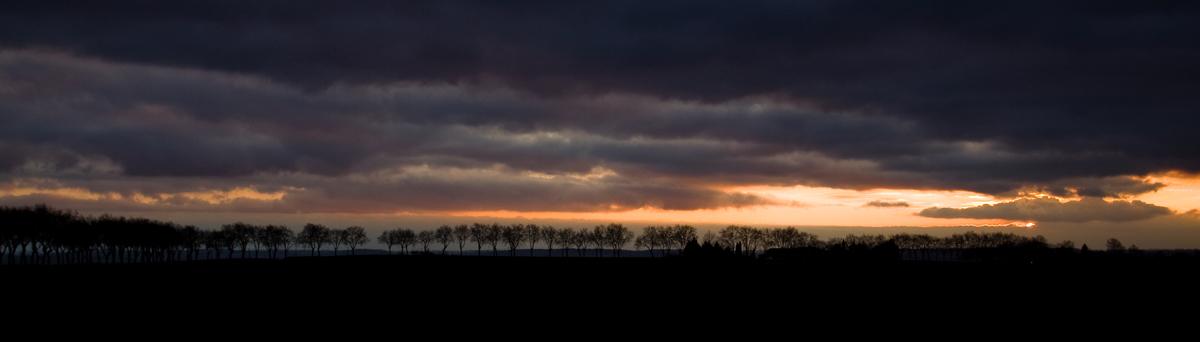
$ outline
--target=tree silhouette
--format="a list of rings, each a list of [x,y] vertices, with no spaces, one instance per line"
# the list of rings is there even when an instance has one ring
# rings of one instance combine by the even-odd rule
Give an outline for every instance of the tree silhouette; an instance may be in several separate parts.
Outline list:
[[[516,257],[516,251],[520,245],[526,238],[527,232],[522,224],[514,224],[505,226],[502,228],[501,235],[502,240],[506,243],[509,249],[510,257]]]
[[[399,228],[395,234],[397,239],[397,243],[401,246],[403,252],[410,254],[409,247],[417,242],[417,234],[413,230],[406,228]]]
[[[308,223],[305,226],[297,236],[297,243],[310,248],[310,256],[313,255],[320,256],[320,250],[323,245],[328,243],[331,239],[332,234],[330,229],[323,225]]]
[[[650,257],[654,257],[654,249],[660,246],[663,235],[660,231],[660,227],[656,226],[649,226],[643,229],[643,233],[635,239],[635,249],[640,249],[644,248],[650,251]]]
[[[292,244],[295,237],[294,232],[286,226],[266,225],[261,232],[262,239],[268,250],[269,257],[273,259],[277,258],[280,248],[284,249],[284,256],[286,257],[287,251]]]
[[[380,236],[376,238],[377,243],[385,244],[388,248],[388,254],[391,255],[393,246],[397,243],[396,238],[392,235],[396,234],[394,230],[384,230],[380,235]]]
[[[504,227],[496,223],[487,226],[484,232],[484,238],[488,244],[492,247],[493,252],[493,256],[498,256],[498,243],[502,240],[503,232]]]
[[[587,248],[594,246],[598,258],[607,248],[618,258],[631,240],[638,249],[646,248],[652,257],[669,256],[675,250],[691,255],[717,255],[719,249],[735,247],[740,254],[755,255],[759,249],[766,250],[763,256],[776,260],[812,256],[812,248],[822,251],[819,257],[852,258],[867,260],[884,260],[901,256],[931,261],[1035,260],[1047,258],[1074,258],[1074,243],[1069,239],[1052,245],[1042,236],[1029,237],[1003,232],[968,232],[941,237],[926,234],[864,235],[852,234],[823,241],[816,236],[793,228],[759,228],[732,225],[722,229],[719,234],[706,232],[700,244],[694,227],[683,225],[646,227],[635,241],[633,232],[617,223],[596,226],[592,229],[558,229],[548,226],[514,224],[509,226],[476,223],[472,225],[444,226],[417,234],[410,229],[400,228],[383,232],[377,239],[391,251],[398,244],[406,254],[410,245],[420,242],[427,253],[431,242],[440,242],[444,256],[451,243],[458,242],[461,255],[468,241],[475,241],[480,255],[484,244],[491,244],[494,256],[499,254],[497,246],[503,240],[512,256],[527,242],[533,256],[539,242],[544,242],[551,257],[557,244],[562,246],[562,254],[567,257],[572,246],[584,257]],[[330,229],[318,224],[307,224],[298,234],[283,226],[260,226],[239,222],[225,225],[214,231],[142,218],[130,218],[105,215],[84,218],[73,212],[38,205],[33,207],[0,207],[0,259],[6,264],[27,264],[36,265],[102,262],[107,263],[143,263],[201,259],[201,249],[206,259],[232,258],[240,247],[242,259],[247,257],[249,248],[255,248],[254,258],[264,247],[271,259],[277,258],[281,247],[285,258],[291,246],[308,246],[313,256],[320,256],[322,248],[333,243],[335,256],[344,245],[355,255],[357,247],[369,242],[363,227]],[[1107,251],[1115,253],[1127,250],[1119,240],[1112,238],[1106,242]],[[1135,244],[1127,251],[1134,255],[1142,254]],[[806,251],[781,251],[777,249],[810,249]],[[1088,246],[1082,245],[1082,251],[1087,254]],[[1117,260],[1121,258],[1100,258],[1104,260]]]
[[[579,257],[584,257],[584,252],[590,240],[589,235],[585,227],[577,231],[571,228],[564,228],[563,233],[567,238],[565,242],[575,246]]]
[[[221,245],[225,247],[228,252],[227,258],[232,259],[234,254],[234,251],[240,243],[239,238],[240,233],[237,228],[232,225],[223,225],[218,237],[222,239]]]
[[[1114,238],[1109,238],[1106,243],[1106,248],[1108,252],[1116,253],[1120,253],[1125,251],[1125,247],[1123,245],[1118,239]]]
[[[599,248],[608,247],[612,248],[613,253],[615,257],[619,257],[621,249],[627,244],[633,240],[634,235],[629,229],[618,223],[611,223],[604,226],[597,226],[594,231],[597,240],[598,254],[600,253]]]
[[[370,242],[370,239],[367,235],[364,228],[359,226],[352,226],[345,229],[341,235],[342,241],[340,241],[348,247],[351,251],[351,255],[355,255],[356,247]]]
[[[668,250],[664,251],[664,256],[669,256],[669,249],[678,249],[681,250],[690,242],[697,239],[697,232],[696,228],[689,225],[681,225],[677,224],[670,228],[666,237],[665,238]]]
[[[435,230],[434,235],[434,240],[442,245],[442,249],[441,254],[444,255],[446,254],[446,250],[454,240],[454,228],[448,225],[443,225]]]
[[[586,243],[579,233],[572,228],[568,227],[561,230],[560,233],[560,240],[566,247],[564,250],[564,256],[569,258],[569,250],[572,245],[576,247],[578,256],[583,257],[583,248]]]
[[[223,225],[221,229],[227,231],[227,237],[232,243],[226,247],[228,247],[231,255],[234,247],[240,247],[241,251],[241,258],[245,260],[246,254],[247,246],[255,241],[258,234],[258,227],[241,222],[236,222],[238,223]]]
[[[602,258],[603,249],[607,246],[605,238],[605,225],[596,225],[591,232],[584,231],[581,233],[585,235],[589,245],[595,248],[596,256]]]
[[[465,224],[461,224],[454,227],[453,234],[454,241],[457,242],[460,251],[459,255],[463,255],[463,252],[466,244],[470,241],[472,236],[470,226]]]
[[[528,224],[524,226],[524,241],[528,243],[530,250],[530,254],[531,258],[533,255],[536,243],[543,238],[542,234],[541,229],[538,225],[534,224]]]
[[[337,256],[340,248],[344,242],[348,240],[348,236],[346,236],[347,233],[345,229],[339,229],[335,228],[330,230],[329,241],[328,239],[327,243],[333,246],[334,252],[333,256]]]
[[[434,232],[424,230],[417,233],[416,241],[422,245],[422,249],[424,253],[429,253],[429,246],[435,241],[435,237]]]
[[[547,257],[553,257],[553,248],[556,244],[560,242],[561,233],[555,227],[547,225],[542,227],[540,231],[541,236],[541,240],[547,245]]]
[[[470,231],[471,240],[477,243],[477,255],[482,257],[482,250],[483,244],[488,241],[487,237],[489,228],[490,227],[486,225],[481,223],[474,223],[470,228],[469,233]]]

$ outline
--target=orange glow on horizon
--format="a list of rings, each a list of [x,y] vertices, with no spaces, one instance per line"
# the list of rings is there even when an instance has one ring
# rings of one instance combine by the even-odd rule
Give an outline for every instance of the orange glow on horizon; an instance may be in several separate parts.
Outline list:
[[[700,224],[732,224],[793,226],[864,226],[877,227],[900,226],[932,227],[945,226],[1012,227],[1037,228],[1038,222],[1018,222],[996,219],[942,219],[916,216],[921,210],[932,207],[959,208],[1000,203],[1012,199],[999,199],[988,195],[965,191],[900,190],[892,189],[853,190],[798,186],[791,187],[749,186],[721,189],[730,193],[738,192],[776,199],[782,205],[678,211],[644,208],[603,212],[525,212],[501,210],[471,211],[401,211],[376,214],[387,216],[439,216],[517,219],[594,220],[621,222],[633,221]],[[128,201],[151,206],[179,206],[177,199],[186,199],[200,205],[236,203],[235,199],[250,199],[264,201],[284,201],[284,195],[297,189],[285,189],[275,192],[261,192],[251,187],[229,189],[157,194],[94,192],[84,188],[56,187],[53,181],[30,179],[0,185],[0,197],[42,194],[77,200],[98,201]],[[1200,176],[1178,173],[1165,173],[1148,176],[1145,180],[1162,183],[1167,185],[1158,191],[1120,200],[1136,200],[1167,207],[1180,213],[1200,208]],[[211,210],[227,210],[228,207],[215,207]],[[605,170],[596,170],[595,174],[604,174]]]
[[[677,211],[644,208],[627,211],[603,212],[527,212],[505,211],[467,211],[443,213],[450,216],[540,219],[564,219],[630,221],[651,221],[671,223],[711,223],[765,225],[889,226],[1025,226],[1024,222],[1017,223],[998,219],[941,219],[916,216],[917,212],[930,206],[949,207],[962,207],[1001,202],[991,197],[973,192],[959,191],[934,191],[879,189],[862,191],[798,186],[794,187],[779,187],[758,186],[724,189],[729,192],[740,192],[776,198],[785,203],[797,203],[792,205]],[[904,202],[908,207],[875,208],[864,205],[873,201]]]
[[[1154,174],[1144,178],[1150,181],[1164,183],[1166,186],[1156,192],[1144,194],[1134,197],[1134,199],[1170,208],[1179,212],[1186,212],[1191,210],[1200,209],[1200,175],[1192,175],[1173,171],[1168,173]]]
[[[282,199],[285,194],[284,191],[269,193],[260,192],[254,189],[241,187],[228,190],[214,190],[152,195],[140,193],[124,196],[116,192],[100,193],[81,188],[57,188],[49,189],[37,187],[24,186],[19,184],[6,188],[0,188],[0,197],[11,196],[25,196],[37,194],[49,195],[78,200],[126,200],[143,204],[157,204],[169,198],[176,196],[192,200],[198,200],[213,204],[225,203],[240,198],[269,201]]]

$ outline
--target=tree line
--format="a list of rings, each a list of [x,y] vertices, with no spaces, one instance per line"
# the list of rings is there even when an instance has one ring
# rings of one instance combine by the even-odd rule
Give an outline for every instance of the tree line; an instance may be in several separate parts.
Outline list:
[[[1057,243],[1051,243],[1041,235],[1030,237],[1004,232],[977,232],[971,231],[940,237],[924,234],[897,233],[892,235],[850,234],[844,237],[834,237],[824,241],[812,234],[800,231],[793,227],[779,228],[759,228],[731,225],[715,233],[710,231],[703,236],[702,250],[722,250],[736,255],[755,256],[759,250],[780,249],[817,249],[829,251],[845,251],[855,249],[873,249],[886,245],[896,249],[900,257],[913,260],[937,260],[941,261],[964,260],[964,251],[1007,250],[1075,250],[1074,242],[1067,240]],[[1120,243],[1112,244],[1117,239],[1110,239],[1109,251],[1120,251]]]
[[[577,257],[592,255],[600,258],[607,251],[618,258],[631,242],[635,250],[647,250],[651,257],[682,256],[688,249],[751,257],[771,249],[810,249],[831,251],[892,246],[909,259],[928,260],[962,260],[962,251],[1009,248],[1075,250],[1071,240],[1051,244],[1043,236],[1029,237],[1000,232],[984,233],[969,232],[940,237],[924,234],[850,235],[822,240],[816,235],[793,228],[761,228],[733,225],[698,236],[697,229],[688,225],[648,226],[638,236],[622,224],[614,223],[579,229],[530,224],[471,223],[418,231],[402,228],[383,231],[374,241],[387,247],[389,254],[445,254],[454,247],[461,256],[471,245],[481,257],[489,248],[492,256],[499,256],[502,245],[509,256],[518,256],[526,248],[531,257],[540,244],[550,256],[569,257],[573,248]],[[107,215],[84,217],[72,211],[38,205],[31,207],[0,207],[0,255],[10,264],[91,263],[135,263],[228,258],[259,258],[261,253],[272,260],[288,254],[294,248],[306,248],[311,256],[321,256],[322,251],[332,249],[336,256],[343,248],[351,253],[372,241],[362,227],[333,228],[310,223],[297,232],[283,225],[256,225],[239,222],[224,225],[217,231],[141,218],[130,218]],[[1110,251],[1123,251],[1124,247],[1114,238],[1106,244]]]
[[[595,226],[591,229],[557,228],[548,225],[524,224],[514,224],[510,225],[474,223],[454,226],[444,225],[432,231],[415,232],[411,229],[401,228],[385,231],[377,238],[377,242],[386,245],[390,253],[397,246],[401,253],[411,253],[409,248],[420,244],[421,253],[432,253],[430,247],[441,247],[440,253],[444,255],[451,246],[456,246],[460,255],[465,253],[466,246],[474,244],[478,255],[483,255],[486,246],[490,248],[493,256],[499,256],[499,245],[504,244],[510,257],[518,255],[518,250],[527,247],[531,257],[539,243],[545,246],[549,256],[554,256],[557,245],[563,257],[568,257],[570,249],[574,247],[577,256],[584,256],[587,249],[593,249],[598,257],[603,255],[603,250],[610,250],[613,255],[619,257],[622,250],[633,240],[637,249],[645,248],[651,250],[651,257],[656,249],[664,256],[683,247],[688,241],[696,239],[696,228],[686,225],[646,227],[642,235],[637,237],[630,229],[619,223]]]

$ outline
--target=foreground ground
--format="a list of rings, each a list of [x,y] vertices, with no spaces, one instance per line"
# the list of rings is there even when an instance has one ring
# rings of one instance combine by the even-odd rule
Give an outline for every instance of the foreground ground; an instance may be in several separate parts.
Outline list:
[[[86,317],[164,315],[179,315],[220,320],[249,317],[293,323],[316,316],[324,320],[407,321],[471,318],[534,324],[529,319],[592,320],[603,317],[627,323],[641,319],[689,322],[703,328],[732,316],[744,321],[767,320],[826,322],[983,322],[1036,320],[1155,314],[1181,308],[1195,308],[1197,266],[1192,263],[1055,264],[899,262],[859,262],[763,263],[749,260],[700,261],[677,258],[557,258],[365,256],[275,259],[271,260],[225,260],[151,264],[0,267],[8,294],[7,307],[54,313],[86,311]]]

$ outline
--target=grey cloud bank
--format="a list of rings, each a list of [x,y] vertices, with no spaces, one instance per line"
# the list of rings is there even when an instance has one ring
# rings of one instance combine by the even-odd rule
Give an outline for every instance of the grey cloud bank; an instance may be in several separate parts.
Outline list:
[[[322,2],[11,2],[0,5],[0,179],[12,184],[155,196],[182,209],[300,212],[385,212],[417,210],[609,211],[646,207],[679,210],[788,204],[766,196],[725,192],[722,187],[760,185],[973,191],[1008,198],[1034,192],[1085,199],[1061,205],[1027,199],[988,208],[923,210],[927,217],[1030,218],[1074,222],[1088,212],[1103,220],[1122,221],[1163,215],[1159,207],[1139,202],[1093,202],[1156,191],[1164,185],[1133,178],[1164,171],[1200,172],[1200,147],[1193,140],[1200,100],[1200,42],[1200,7],[1183,2],[1027,3],[964,2],[910,6],[868,1],[807,2],[534,4],[522,6],[469,1],[367,2],[337,6]],[[287,192],[281,201],[210,204],[168,199],[177,192],[235,189]],[[1030,214],[1033,207],[1058,214]]]

